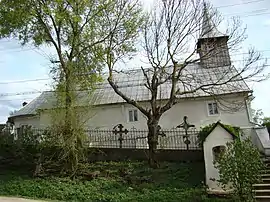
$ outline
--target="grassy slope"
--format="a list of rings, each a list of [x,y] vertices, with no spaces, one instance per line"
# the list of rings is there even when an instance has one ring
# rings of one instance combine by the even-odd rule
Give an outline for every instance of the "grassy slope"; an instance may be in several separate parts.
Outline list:
[[[204,172],[202,163],[195,163],[191,164],[185,163],[166,163],[162,164],[161,168],[155,170],[149,169],[145,163],[135,162],[120,162],[122,163],[111,162],[107,163],[103,162],[89,165],[87,169],[90,172],[99,171],[100,174],[98,178],[90,180],[83,179],[71,180],[67,178],[59,178],[53,177],[41,179],[37,178],[33,179],[26,173],[18,173],[18,171],[0,171],[0,195],[13,196],[21,196],[40,199],[45,198],[54,200],[71,201],[91,201],[134,202],[141,201],[148,202],[152,201],[165,202],[179,202],[184,201],[188,202],[211,201],[224,201],[215,199],[207,199],[205,195],[202,191],[202,185]]]

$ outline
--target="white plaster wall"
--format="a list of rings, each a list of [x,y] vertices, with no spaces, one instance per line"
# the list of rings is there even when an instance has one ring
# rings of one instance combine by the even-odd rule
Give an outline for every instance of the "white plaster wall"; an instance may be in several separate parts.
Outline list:
[[[51,125],[51,118],[52,120],[50,113],[47,111],[43,111],[45,112],[41,112],[40,115],[40,128],[45,128]]]
[[[218,184],[217,180],[219,180],[219,175],[218,170],[214,167],[213,160],[213,153],[212,151],[213,147],[220,146],[226,146],[226,143],[229,142],[233,141],[233,137],[224,129],[220,126],[218,125],[206,139],[203,145],[204,153],[205,168],[206,174],[206,185],[212,190],[222,190],[220,186]],[[214,181],[210,179],[215,179],[215,181]]]
[[[124,107],[125,104],[118,104],[114,105],[108,105],[98,106],[92,109],[88,115],[89,119],[85,122],[87,123],[85,124],[88,128],[105,129],[111,129],[116,125],[121,123],[122,124],[126,127],[128,127],[127,120],[127,115],[124,110],[126,110]],[[140,123],[142,122],[141,115],[140,113],[138,119],[139,121],[140,119]],[[87,119],[87,115],[86,118]]]
[[[167,128],[174,127],[178,125],[184,121],[182,120],[185,115],[188,116],[189,123],[194,124],[198,130],[202,126],[204,126],[214,122],[220,121],[225,124],[229,124],[239,126],[250,126],[247,110],[244,106],[241,110],[236,111],[228,110],[223,110],[219,109],[219,115],[208,115],[208,110],[207,105],[212,99],[208,99],[206,100],[199,100],[187,101],[183,101],[176,105],[162,116],[161,122],[160,122],[163,127]],[[236,98],[236,100],[240,100],[240,98]]]
[[[219,110],[219,115],[209,116],[208,114],[207,103],[212,99],[203,99],[199,100],[188,100],[182,101],[174,106],[162,116],[159,123],[162,128],[170,129],[175,127],[183,122],[183,117],[188,116],[189,123],[194,124],[198,129],[202,126],[221,120],[221,122],[226,124],[230,124],[243,127],[250,126],[248,115],[246,108],[244,108],[241,110],[233,113],[226,111]],[[89,128],[106,129],[112,129],[116,125],[120,123],[129,129],[133,127],[137,129],[147,129],[147,122],[146,118],[142,113],[138,112],[138,121],[134,122],[128,122],[128,109],[135,109],[134,107],[125,103],[126,104],[105,105],[92,108],[88,112],[84,109],[78,110],[78,115],[81,115],[82,119],[84,123],[85,127]],[[51,117],[48,111],[44,112],[41,112],[40,119],[31,119],[27,120],[29,124],[32,120],[34,125],[38,125],[42,128],[49,126],[51,122]],[[15,119],[15,124],[18,125],[27,118],[22,118],[20,119]],[[147,102],[143,104],[147,107]],[[240,99],[240,97],[234,99]]]
[[[209,116],[208,113],[207,103],[212,100],[210,99],[206,100],[194,100],[182,101],[174,106],[162,116],[159,123],[162,128],[170,129],[175,127],[183,122],[183,117],[188,116],[189,123],[194,124],[198,130],[202,126],[207,125],[214,122],[220,121],[225,124],[230,124],[238,126],[245,127],[250,126],[248,114],[246,108],[240,110],[235,112],[219,110],[219,115]],[[128,122],[128,109],[136,109],[132,106],[127,104],[118,104],[116,105],[108,105],[97,107],[95,110],[95,115],[91,117],[86,125],[89,127],[108,128],[110,129],[117,124],[121,123],[127,128],[135,127],[137,129],[147,129],[147,119],[143,114],[139,112],[138,122]],[[147,105],[147,103],[144,104]]]
[[[207,103],[214,100],[204,98],[199,100],[188,100],[182,101],[174,106],[162,116],[159,123],[163,129],[169,129],[174,128],[178,125],[183,122],[183,117],[188,116],[189,123],[194,124],[198,130],[202,126],[215,122],[219,120],[225,124],[230,124],[242,127],[250,126],[248,115],[246,108],[233,113],[226,111],[219,110],[220,114],[213,116],[209,116],[208,113]],[[89,108],[89,110],[85,108],[77,108],[77,114],[84,124],[84,128],[104,130],[111,129],[118,124],[123,124],[125,128],[129,129],[130,133],[124,137],[131,139],[138,135],[143,137],[147,134],[132,133],[132,128],[139,130],[147,129],[147,119],[142,113],[138,112],[138,121],[134,122],[128,122],[128,111],[135,108],[128,104],[124,103],[122,104],[106,105]],[[55,121],[51,118],[57,116],[58,120],[64,120],[64,114],[56,114],[54,111],[53,117],[50,111],[47,110],[40,113],[40,116],[30,117],[19,117],[15,118],[15,128],[19,127],[22,125],[31,125],[36,128],[45,128],[51,125]],[[179,145],[184,145],[182,136],[173,137],[174,134],[167,134],[167,136],[159,138],[159,147],[165,149],[175,149],[175,142],[179,142]],[[123,141],[123,146],[142,148],[148,148],[147,138],[139,138],[134,142]],[[105,145],[100,145],[101,144],[100,140],[91,146],[99,146],[97,144],[101,147],[112,147],[115,142],[115,147],[119,147],[116,135],[110,135],[110,138],[115,138],[110,142],[110,146],[105,144],[109,141],[104,142]],[[92,138],[95,139],[95,136],[103,137],[104,134],[94,134]],[[147,103],[142,103],[146,106],[147,106]],[[234,99],[239,99],[240,97]],[[108,138],[107,134],[106,138]]]
[[[25,117],[27,116],[23,117],[15,117],[14,120],[14,124],[15,128],[18,128],[22,126],[23,125],[30,125],[35,128],[39,128],[40,124],[40,117],[38,116]]]

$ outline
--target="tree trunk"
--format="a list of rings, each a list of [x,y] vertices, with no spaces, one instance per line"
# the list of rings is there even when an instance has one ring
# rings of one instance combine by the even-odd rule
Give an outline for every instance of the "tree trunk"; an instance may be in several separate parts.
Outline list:
[[[72,105],[71,89],[70,80],[68,75],[66,75],[65,92],[65,110],[64,125],[63,132],[65,144],[64,149],[63,147],[64,151],[66,157],[64,166],[69,172],[74,173],[74,164],[76,164],[76,157],[74,157],[74,152],[69,148],[74,148],[75,142],[73,137],[74,133],[72,130]]]
[[[70,84],[70,80],[68,75],[66,75],[65,92],[65,135],[71,135],[69,134],[71,131],[71,116],[72,116],[71,112],[72,102],[71,93]]]
[[[159,164],[157,158],[157,154],[158,136],[158,125],[159,119],[155,118],[148,120],[147,124],[148,126],[148,139],[149,151],[148,162],[150,167],[153,168],[158,168],[159,166]]]

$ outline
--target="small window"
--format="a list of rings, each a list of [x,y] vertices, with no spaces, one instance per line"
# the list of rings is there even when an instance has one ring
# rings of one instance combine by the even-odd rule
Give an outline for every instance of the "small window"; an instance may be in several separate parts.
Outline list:
[[[225,146],[217,146],[212,148],[213,156],[213,160],[214,162],[217,161],[221,154],[223,154],[225,151]]]
[[[138,121],[138,110],[134,109],[136,110],[129,110],[128,113],[129,118],[129,122],[133,122]]]
[[[219,114],[218,109],[217,103],[215,102],[211,102],[213,103],[208,103],[208,114],[211,115],[215,115]]]

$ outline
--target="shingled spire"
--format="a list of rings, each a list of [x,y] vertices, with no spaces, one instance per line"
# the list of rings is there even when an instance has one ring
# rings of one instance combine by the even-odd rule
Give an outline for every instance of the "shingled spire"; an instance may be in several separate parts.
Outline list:
[[[204,3],[203,14],[202,28],[200,36],[200,38],[207,38],[220,37],[224,37],[225,35],[220,32],[216,27],[216,26],[213,22],[208,11],[206,3]]]
[[[200,61],[203,67],[209,68],[232,65],[231,64],[228,47],[227,44],[229,38],[228,36],[223,34],[217,29],[215,24],[213,23],[212,18],[209,13],[206,3],[204,3],[202,21],[202,27],[199,39],[198,38],[197,49],[198,54],[199,53],[200,57]]]

